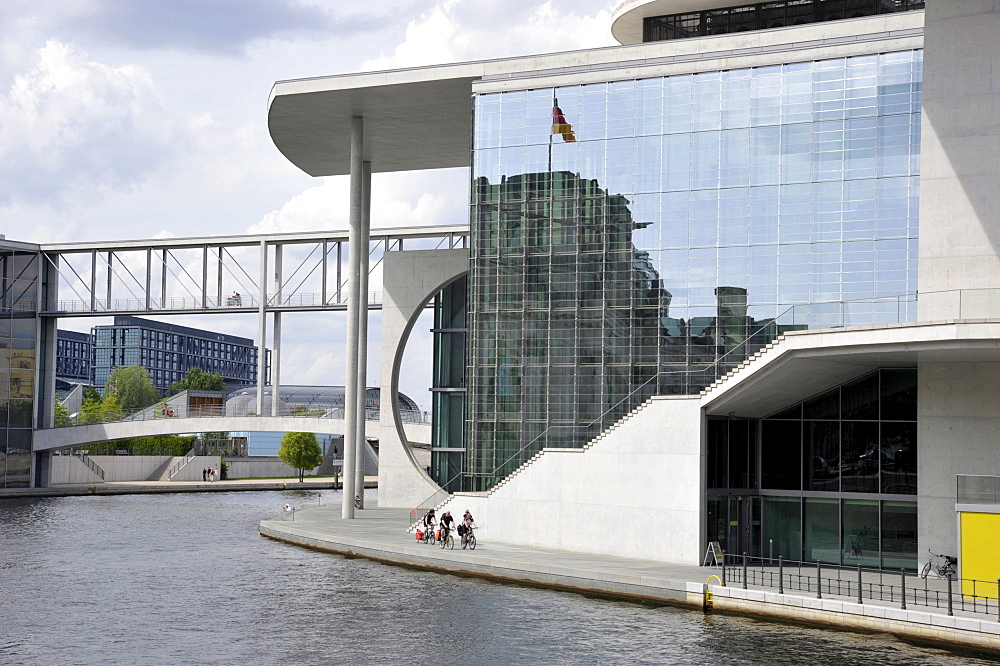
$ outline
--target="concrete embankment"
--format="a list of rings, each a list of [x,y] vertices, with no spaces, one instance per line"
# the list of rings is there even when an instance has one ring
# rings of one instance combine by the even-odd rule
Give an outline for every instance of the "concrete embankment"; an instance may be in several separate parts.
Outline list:
[[[322,551],[372,559],[392,564],[598,595],[755,616],[869,632],[890,633],[909,640],[1000,653],[1000,625],[996,616],[955,611],[955,616],[948,616],[945,610],[912,605],[908,610],[867,599],[861,605],[847,598],[827,595],[822,599],[799,594],[779,594],[770,590],[706,584],[708,578],[721,572],[716,568],[662,564],[658,562],[480,542],[475,551],[462,550],[457,540],[454,551],[416,542],[413,534],[407,532],[410,516],[406,510],[369,508],[356,512],[356,520],[341,520],[339,505],[324,505],[302,509],[259,524],[262,536]]]
[[[208,482],[152,482],[148,481],[134,482],[113,482],[90,484],[70,484],[41,488],[15,489],[0,489],[0,499],[23,497],[58,497],[100,495],[155,494],[162,493],[222,492],[299,490],[316,491],[341,489],[342,482],[335,482],[331,479],[311,479],[307,477],[301,484],[297,479],[256,479]],[[365,488],[377,488],[377,477],[368,477],[365,482]]]

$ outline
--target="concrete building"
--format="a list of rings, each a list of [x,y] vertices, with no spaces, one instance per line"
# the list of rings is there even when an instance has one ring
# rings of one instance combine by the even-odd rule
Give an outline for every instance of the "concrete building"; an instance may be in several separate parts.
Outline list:
[[[315,176],[351,173],[354,158],[375,172],[464,166],[471,169],[471,249],[385,264],[388,331],[382,358],[396,361],[418,305],[437,297],[433,465],[430,475],[384,451],[379,501],[400,506],[471,508],[484,525],[484,539],[560,548],[698,562],[712,540],[729,552],[913,569],[925,551],[959,552],[957,477],[1000,474],[995,435],[1000,404],[998,362],[1000,179],[995,159],[1000,133],[995,63],[1000,10],[979,1],[846,0],[746,3],[718,0],[627,0],[614,11],[612,30],[621,47],[279,82],[272,89],[268,121],[274,143],[293,164]],[[655,537],[646,539],[592,539],[593,526],[606,522]],[[384,369],[384,390],[393,390],[397,366]]]
[[[996,435],[1000,421],[1000,172],[1000,87],[992,71],[999,54],[1000,7],[976,0],[924,3],[911,0],[801,0],[738,5],[718,0],[627,0],[614,11],[612,30],[622,45],[585,51],[276,82],[267,121],[275,145],[294,165],[314,176],[351,174],[351,247],[367,245],[371,172],[469,167],[471,247],[386,253],[383,263],[382,392],[396,395],[405,343],[425,305],[435,305],[434,423],[430,472],[412,456],[398,409],[380,411],[380,432],[396,432],[399,445],[379,447],[380,505],[422,509],[442,503],[477,516],[484,540],[698,564],[711,541],[731,552],[842,564],[915,569],[927,549],[982,563],[987,532],[1000,530],[1000,460]],[[345,417],[346,467],[364,435],[365,298],[347,295],[349,345]],[[8,434],[7,482],[22,477],[24,449]],[[366,271],[355,251],[348,274],[350,288],[364,290]],[[648,538],[594,539],[599,523]],[[1000,572],[977,563],[974,575],[996,581]],[[10,414],[8,433],[31,426]],[[46,345],[47,328],[24,341]],[[30,411],[34,393],[17,394]]]

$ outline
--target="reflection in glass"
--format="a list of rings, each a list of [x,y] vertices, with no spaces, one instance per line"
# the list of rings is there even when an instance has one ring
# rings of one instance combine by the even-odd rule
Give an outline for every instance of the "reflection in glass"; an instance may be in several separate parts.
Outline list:
[[[829,563],[840,563],[840,522],[839,507],[840,501],[836,499],[828,499],[804,498],[803,520],[804,530],[803,559],[807,561],[819,561]]]
[[[882,517],[881,521],[882,529],[882,567],[889,569],[896,569],[905,568],[911,570],[917,569],[917,504],[912,502],[883,501],[882,506]]]
[[[801,499],[794,497],[763,497],[763,518],[762,555],[777,557],[781,556],[786,559],[799,560],[802,556]]]
[[[879,527],[878,502],[863,500],[843,500],[843,525],[842,529],[843,563],[855,565],[859,564],[866,567],[876,567],[880,565],[879,548]]]

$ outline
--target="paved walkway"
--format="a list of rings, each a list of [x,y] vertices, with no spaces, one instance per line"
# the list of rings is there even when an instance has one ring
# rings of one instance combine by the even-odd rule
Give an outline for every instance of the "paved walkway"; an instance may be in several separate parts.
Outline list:
[[[407,532],[411,517],[406,510],[371,507],[357,512],[355,520],[343,520],[339,503],[307,507],[260,523],[261,535],[320,550],[431,570],[576,591],[598,595],[704,607],[708,590],[717,610],[782,617],[802,621],[894,633],[932,642],[944,642],[1000,651],[1000,629],[995,610],[992,616],[957,611],[950,618],[944,610],[911,605],[908,610],[899,609],[899,604],[867,599],[859,605],[856,599],[825,594],[816,600],[815,593],[788,591],[780,596],[775,589],[705,586],[708,577],[721,574],[719,568],[665,564],[661,562],[524,547],[480,541],[475,551],[461,549],[457,539],[454,551],[415,541],[414,534]],[[865,576],[865,583],[877,580],[877,576]],[[943,586],[945,581],[933,581],[930,586]],[[923,583],[913,576],[909,584]]]
[[[59,497],[64,496],[142,494],[197,492],[223,492],[277,490],[328,490],[338,489],[342,486],[342,482],[335,483],[332,478],[324,477],[320,478],[306,477],[301,483],[295,478],[252,479],[222,480],[213,482],[191,481],[145,481],[107,482],[92,484],[57,484],[47,488],[0,489],[0,499],[15,497]],[[365,477],[365,488],[377,488],[378,476]]]

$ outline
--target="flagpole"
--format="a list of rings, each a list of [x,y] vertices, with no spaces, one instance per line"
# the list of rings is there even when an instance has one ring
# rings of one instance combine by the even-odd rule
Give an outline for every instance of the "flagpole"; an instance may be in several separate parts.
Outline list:
[[[554,113],[554,109],[558,107],[558,102],[555,94],[555,90],[553,88],[553,110],[552,114],[553,126],[550,130],[548,146],[548,172],[550,175],[550,189],[551,187],[552,159],[553,136],[554,120],[555,120]]]

